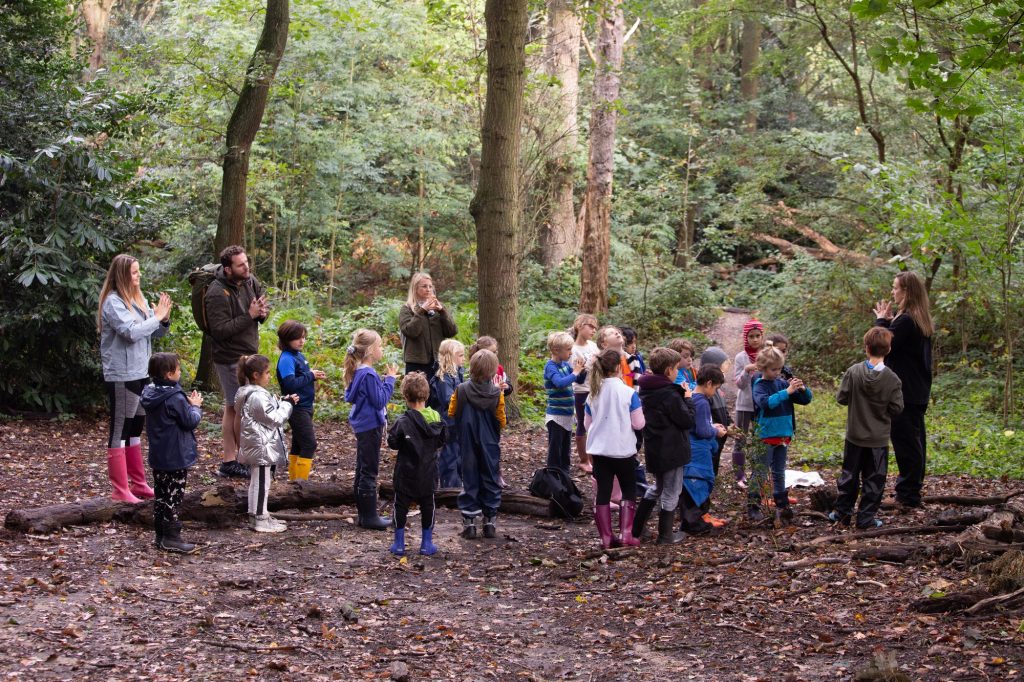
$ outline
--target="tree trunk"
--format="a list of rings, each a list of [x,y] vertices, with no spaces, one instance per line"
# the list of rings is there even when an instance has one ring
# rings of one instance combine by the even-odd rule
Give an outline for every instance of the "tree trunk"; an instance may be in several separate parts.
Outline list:
[[[86,26],[86,32],[92,44],[93,50],[89,58],[89,65],[90,71],[95,72],[104,65],[104,47],[109,26],[111,13],[117,0],[83,0],[81,10]]]
[[[757,110],[754,103],[758,96],[759,91],[757,74],[755,72],[759,57],[762,28],[761,24],[753,18],[744,18],[741,42],[741,92],[746,108],[744,116],[744,131],[749,132],[755,132],[757,128]]]
[[[554,100],[553,122],[548,128],[546,172],[548,200],[548,217],[540,232],[541,262],[548,269],[556,267],[566,258],[578,253],[582,236],[578,229],[573,195],[575,168],[573,160],[578,139],[579,57],[581,30],[579,18],[569,0],[548,0],[548,16],[547,43],[545,49],[545,71],[557,88]]]
[[[480,180],[470,208],[476,227],[477,241],[479,324],[480,333],[494,336],[499,344],[501,361],[513,386],[518,375],[519,334],[518,311],[518,266],[522,251],[518,195],[519,157],[525,83],[525,47],[527,31],[527,0],[487,0],[485,8],[487,67],[487,90],[481,134]]]
[[[621,67],[623,54],[624,20],[620,0],[607,0],[601,9],[599,21],[601,27],[597,50],[596,74],[594,80],[594,101],[590,124],[590,147],[588,167],[581,281],[580,311],[596,314],[608,310],[608,278],[610,251],[610,228],[615,138]]]
[[[239,98],[228,124],[226,138],[227,148],[223,160],[223,178],[220,211],[214,250],[216,254],[229,245],[241,243],[244,229],[249,152],[262,120],[272,82],[286,46],[289,22],[289,0],[267,0],[264,26],[256,47],[247,67],[246,76]]]

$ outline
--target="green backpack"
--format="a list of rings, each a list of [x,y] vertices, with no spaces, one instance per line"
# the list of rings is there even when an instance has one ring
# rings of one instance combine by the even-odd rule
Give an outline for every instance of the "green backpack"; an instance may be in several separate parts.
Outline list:
[[[214,281],[219,264],[211,263],[196,269],[188,275],[188,281],[191,287],[191,307],[193,316],[197,325],[201,331],[208,334],[209,330],[206,315],[205,298],[209,285]]]

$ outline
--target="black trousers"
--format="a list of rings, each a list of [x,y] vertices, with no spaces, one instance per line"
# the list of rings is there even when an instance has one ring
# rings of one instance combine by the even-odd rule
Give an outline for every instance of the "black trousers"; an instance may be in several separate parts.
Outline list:
[[[314,428],[312,411],[302,408],[294,408],[288,422],[291,427],[291,446],[288,454],[312,459],[317,449],[317,442]]]
[[[901,414],[893,419],[891,425],[891,439],[899,473],[895,486],[895,494],[898,502],[913,506],[920,504],[926,465],[926,448],[925,415],[927,405],[906,404]]]
[[[377,495],[377,483],[383,426],[374,428],[356,434],[356,460],[355,475],[353,486],[357,495]]]
[[[396,529],[405,529],[410,505],[415,501],[421,510],[421,527],[425,529],[432,528],[434,524],[435,503],[433,494],[421,497],[415,497],[396,490],[394,505],[394,520]]]
[[[851,517],[859,494],[860,499],[856,522],[858,527],[868,527],[875,517],[880,506],[887,476],[888,447],[871,448],[856,445],[847,440],[844,449],[843,469],[837,484],[838,494],[835,504],[835,509],[841,517]]]
[[[568,473],[571,466],[570,455],[573,438],[573,432],[565,429],[554,421],[548,421],[546,425],[548,436],[548,450],[546,466],[559,468]]]
[[[636,501],[636,475],[637,459],[635,455],[630,457],[622,458],[593,455],[593,475],[597,484],[596,505],[606,505],[610,504],[614,478],[618,478],[623,501]]]

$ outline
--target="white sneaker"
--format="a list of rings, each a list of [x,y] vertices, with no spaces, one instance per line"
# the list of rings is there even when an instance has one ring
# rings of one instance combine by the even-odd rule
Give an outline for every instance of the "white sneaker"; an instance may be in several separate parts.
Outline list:
[[[288,526],[287,522],[285,520],[279,519],[271,515],[270,518],[273,525],[280,527],[282,531],[287,530]]]
[[[268,514],[266,515],[256,516],[254,520],[253,530],[256,532],[269,533],[278,533],[286,530],[286,524],[278,525],[272,517]]]

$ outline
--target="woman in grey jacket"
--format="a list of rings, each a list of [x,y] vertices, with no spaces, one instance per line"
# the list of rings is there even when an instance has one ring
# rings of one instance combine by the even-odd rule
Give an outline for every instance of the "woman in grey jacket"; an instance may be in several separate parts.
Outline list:
[[[140,286],[140,270],[138,260],[126,254],[119,254],[112,260],[100,293],[97,320],[103,375],[110,408],[110,426],[108,440],[108,474],[113,490],[112,499],[134,503],[154,496],[153,490],[147,485],[142,458],[140,437],[144,426],[145,413],[140,402],[142,390],[148,382],[148,363],[151,353],[151,340],[167,334],[172,303],[167,293],[161,293],[157,304],[152,309],[143,297]]]

